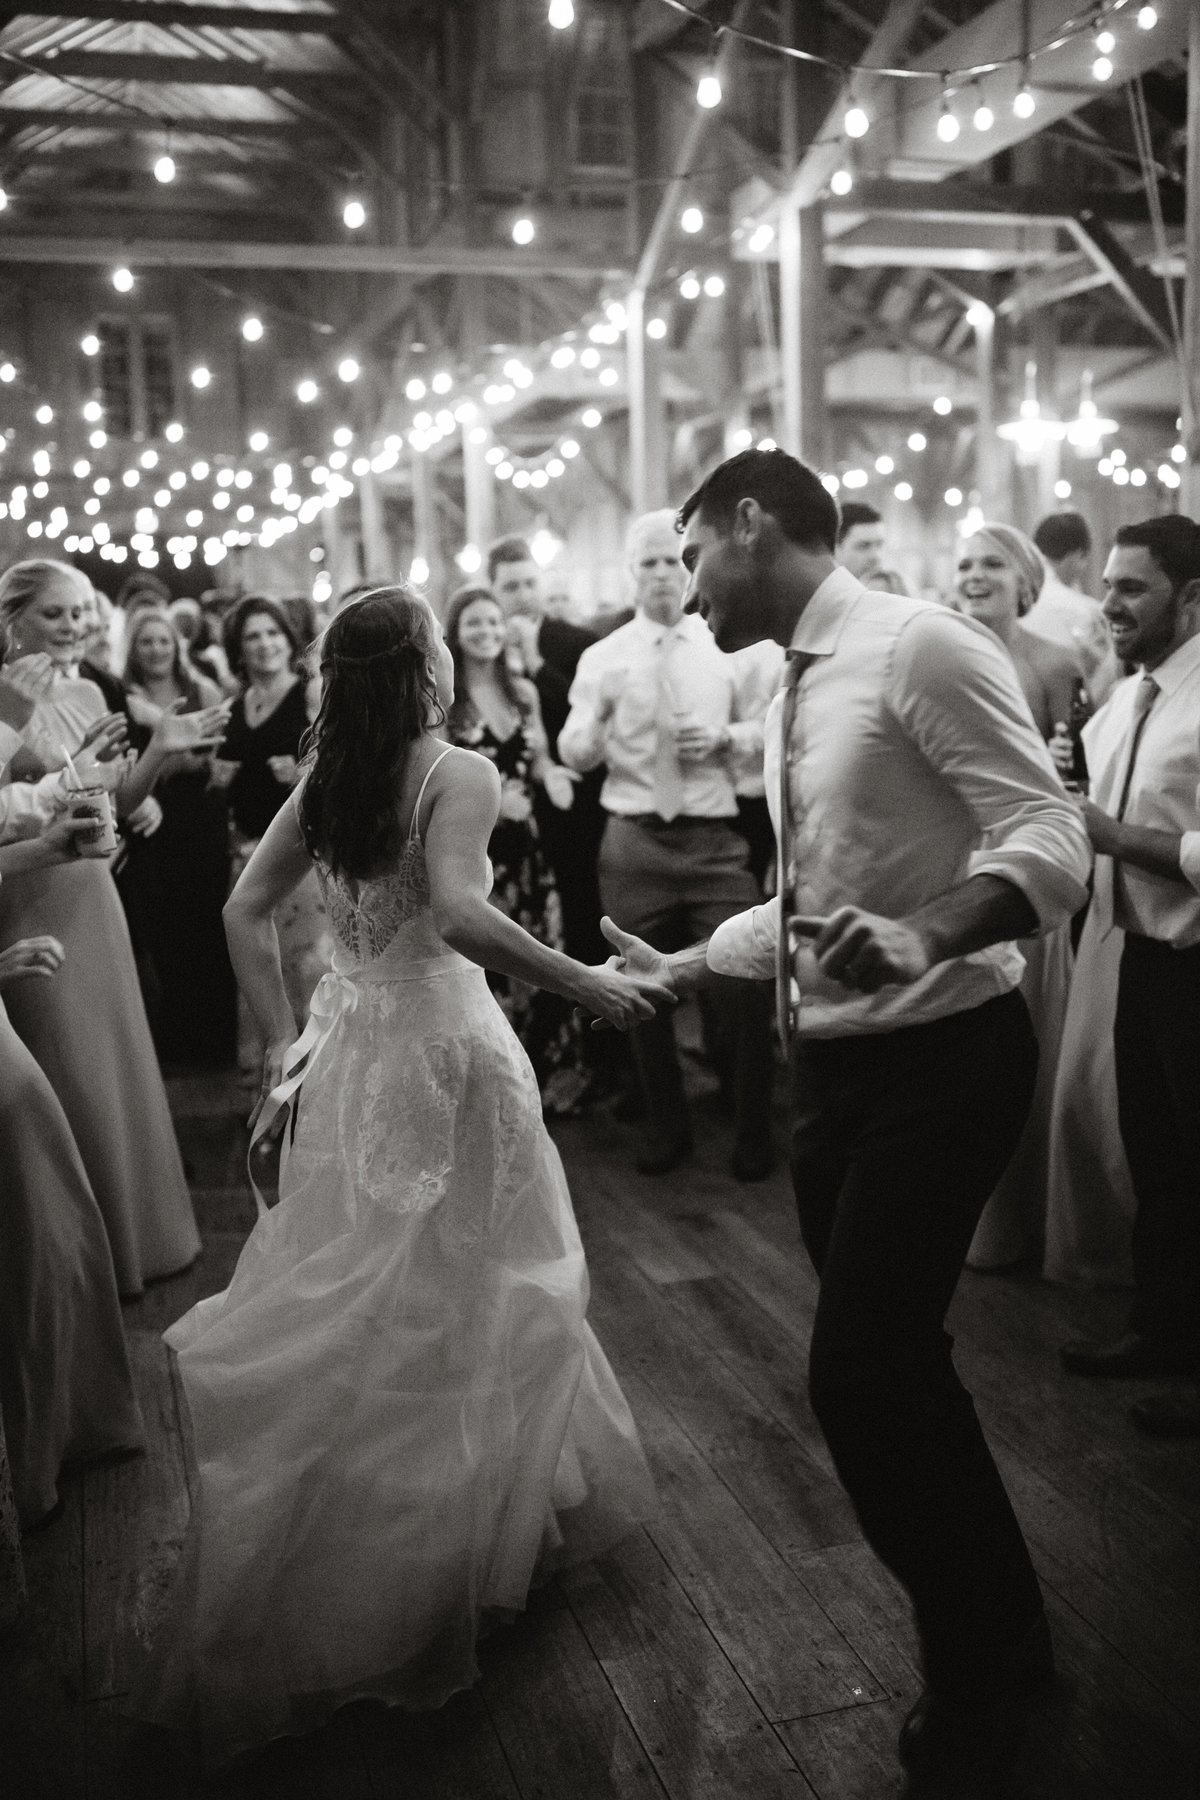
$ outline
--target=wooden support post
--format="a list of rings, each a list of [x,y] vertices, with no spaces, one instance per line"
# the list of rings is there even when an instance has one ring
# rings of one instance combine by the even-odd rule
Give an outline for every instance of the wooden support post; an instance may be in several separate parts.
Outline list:
[[[392,556],[384,525],[382,502],[375,474],[369,471],[358,478],[363,576],[366,581],[385,583],[393,579],[395,573]]]
[[[824,289],[823,222],[819,204],[802,209],[785,200],[779,216],[780,344],[785,448],[818,467],[824,460],[826,435],[824,383],[823,293]]]
[[[464,488],[466,541],[484,552],[495,534],[495,489],[492,468],[486,459],[487,441],[472,442],[472,434],[479,429],[477,423],[463,423],[461,430]]]
[[[668,478],[664,423],[659,376],[659,359],[655,342],[647,338],[645,330],[645,293],[635,286],[626,299],[627,324],[626,337],[629,405],[630,453],[630,487],[634,515],[667,505]]]
[[[977,415],[975,449],[975,485],[979,493],[981,509],[987,519],[1003,520],[1008,517],[1011,507],[1011,481],[1005,481],[1007,448],[996,434],[997,414],[996,317],[991,307],[980,301],[970,314],[975,335],[977,394]]]
[[[1185,244],[1185,274],[1183,298],[1184,377],[1182,403],[1183,439],[1188,455],[1181,471],[1183,478],[1180,494],[1180,510],[1194,518],[1200,518],[1200,372],[1196,363],[1200,355],[1200,7],[1193,5],[1190,13],[1187,88],[1187,166]]]

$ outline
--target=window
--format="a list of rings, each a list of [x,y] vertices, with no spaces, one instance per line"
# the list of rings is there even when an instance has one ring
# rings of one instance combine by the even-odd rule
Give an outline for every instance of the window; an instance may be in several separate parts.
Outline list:
[[[173,345],[170,320],[164,318],[102,318],[97,333],[100,341],[98,397],[104,407],[104,426],[110,438],[153,438],[161,435],[167,423],[175,416],[175,389]]]
[[[602,171],[627,169],[630,158],[629,126],[630,96],[629,65],[623,20],[615,14],[589,11],[580,19],[576,85],[574,162],[577,168]]]

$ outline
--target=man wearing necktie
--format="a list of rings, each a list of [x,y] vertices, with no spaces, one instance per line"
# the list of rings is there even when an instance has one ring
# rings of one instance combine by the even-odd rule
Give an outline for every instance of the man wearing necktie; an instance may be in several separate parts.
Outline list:
[[[1090,854],[1080,813],[1061,786],[1003,648],[985,627],[932,603],[870,591],[834,559],[839,510],[815,473],[782,451],[748,451],[720,465],[680,511],[689,598],[727,651],[769,636],[788,651],[787,675],[766,722],[765,777],[778,835],[781,897],[723,924],[708,943],[665,959],[605,922],[626,966],[654,970],[681,994],[700,989],[711,973],[778,974],[781,1023],[792,1040],[793,1177],[804,1243],[821,1281],[808,1368],[812,1404],[870,1545],[911,1593],[921,1640],[927,1688],[904,1724],[899,1748],[918,1790],[973,1795],[1015,1749],[1030,1691],[1048,1679],[1054,1662],[1039,1587],[1017,1522],[953,1359],[944,1319],[981,1211],[1021,1134],[1033,1090],[1038,1049],[1018,985],[1024,964],[1013,940],[1062,923],[1084,902]]]
[[[1120,1128],[1137,1204],[1132,1244],[1136,1294],[1128,1331],[1113,1343],[1075,1342],[1062,1347],[1063,1362],[1074,1373],[1107,1377],[1200,1376],[1200,526],[1184,516],[1168,515],[1118,529],[1104,575],[1104,609],[1117,656],[1143,671],[1120,685],[1083,732],[1092,788],[1084,815],[1097,856],[1094,901],[1101,928],[1124,930],[1114,1038]],[[1138,1425],[1157,1435],[1200,1435],[1200,1406],[1195,1385],[1137,1401],[1131,1410]]]
[[[600,852],[600,889],[605,909],[664,951],[680,947],[761,898],[748,866],[748,843],[737,831],[736,774],[749,762],[761,767],[763,719],[768,697],[751,668],[719,652],[704,621],[682,614],[685,579],[672,512],[643,515],[630,527],[629,554],[636,608],[634,619],[583,652],[570,693],[571,712],[557,742],[561,761],[580,772],[607,764],[601,800],[608,816]],[[771,1169],[770,1115],[772,1082],[769,986],[740,978],[722,984],[704,997],[707,1033],[736,1121],[731,1170],[741,1180],[761,1180]],[[671,1020],[666,1012],[630,1034],[646,1111],[646,1128],[636,1167],[645,1174],[665,1174],[688,1153],[692,1137]]]

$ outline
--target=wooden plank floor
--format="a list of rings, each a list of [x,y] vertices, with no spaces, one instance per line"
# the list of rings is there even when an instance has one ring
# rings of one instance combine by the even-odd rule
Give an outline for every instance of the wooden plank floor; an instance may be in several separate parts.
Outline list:
[[[805,1398],[805,1347],[816,1291],[800,1248],[786,1176],[744,1188],[727,1177],[728,1128],[701,1103],[695,1161],[663,1181],[631,1172],[632,1133],[601,1112],[557,1129],[592,1269],[592,1319],[633,1405],[659,1488],[658,1516],[617,1551],[540,1591],[524,1619],[483,1646],[481,1684],[433,1716],[411,1718],[366,1705],[346,1709],[323,1731],[219,1776],[205,1775],[186,1740],[130,1724],[122,1698],[156,1620],[187,1521],[189,1469],[179,1390],[158,1333],[190,1304],[225,1284],[254,1215],[242,1175],[245,1142],[237,1091],[217,1078],[175,1081],[172,1096],[206,1246],[201,1264],[125,1311],[132,1358],[151,1442],[148,1455],[68,1480],[62,1517],[26,1542],[31,1605],[26,1622],[0,1649],[0,1792],[12,1800],[522,1800],[878,1800],[899,1792],[894,1734],[919,1685],[905,1598],[864,1547]],[[1071,1297],[1026,1278],[965,1275],[953,1306],[960,1364],[976,1395],[1045,1585],[1063,1676],[1017,1771],[1016,1800],[1195,1800],[1200,1791],[1200,1614],[1196,1546],[1200,1472],[1195,1446],[1147,1443],[1126,1422],[1125,1405],[1142,1387],[1086,1384],[1059,1372],[1054,1348],[1070,1331],[1118,1323],[1121,1296]]]

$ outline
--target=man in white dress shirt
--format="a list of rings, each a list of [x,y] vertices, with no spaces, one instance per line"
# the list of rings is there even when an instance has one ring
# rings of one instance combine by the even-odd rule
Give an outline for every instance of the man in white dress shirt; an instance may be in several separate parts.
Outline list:
[[[1125,930],[1114,1037],[1120,1127],[1137,1203],[1132,1244],[1136,1292],[1128,1331],[1113,1344],[1079,1342],[1063,1346],[1063,1361],[1072,1372],[1111,1377],[1200,1376],[1200,527],[1182,516],[1169,515],[1120,528],[1104,571],[1104,610],[1118,657],[1143,671],[1121,684],[1084,731],[1091,794],[1084,813],[1097,858],[1094,902],[1102,925]],[[1132,1415],[1142,1428],[1159,1435],[1200,1435],[1200,1403],[1194,1386],[1135,1402]]]
[[[812,470],[780,451],[744,453],[722,464],[684,504],[683,559],[690,572],[689,600],[707,618],[719,646],[729,651],[765,635],[789,648],[789,670],[766,724],[766,787],[777,824],[783,889],[797,943],[778,963],[785,1006],[794,994],[792,1169],[804,1242],[822,1282],[810,1350],[810,1397],[867,1538],[912,1595],[925,1660],[926,1691],[904,1723],[900,1755],[911,1766],[910,1792],[979,1793],[999,1760],[1012,1753],[1031,1688],[1048,1679],[1054,1663],[1036,1574],[968,1395],[961,1387],[943,1323],[980,1211],[1007,1162],[1025,1123],[1038,1057],[1023,999],[1017,989],[1023,962],[1013,940],[1066,920],[1083,902],[1090,855],[1080,813],[1062,789],[1004,651],[985,628],[937,604],[869,591],[834,559],[839,512]],[[764,976],[777,966],[782,908],[778,899],[726,922],[708,943],[663,960],[610,926],[606,930],[632,967],[653,968],[681,993],[701,987],[709,970]]]
[[[600,889],[605,910],[662,951],[679,948],[760,898],[748,866],[748,844],[733,826],[738,814],[735,780],[745,766],[761,762],[763,721],[769,695],[752,679],[754,670],[722,655],[702,619],[682,614],[686,580],[672,511],[657,511],[633,521],[628,546],[636,609],[634,619],[583,651],[570,692],[570,714],[557,739],[560,761],[579,772],[608,765],[600,800],[608,816],[600,852]],[[732,1170],[740,1180],[762,1180],[771,1168],[770,1117],[772,1078],[769,988],[762,982],[738,979],[722,984],[706,997],[708,1034],[736,1120]],[[645,1137],[636,1164],[643,1174],[665,1174],[687,1154],[692,1138],[671,1019],[663,1012],[630,1034],[646,1110]]]
[[[1100,604],[1084,590],[1093,539],[1085,517],[1076,511],[1064,510],[1047,515],[1035,527],[1033,537],[1047,570],[1040,591],[1022,621],[1024,628],[1074,654],[1094,705],[1103,702],[1120,672],[1110,644]]]

